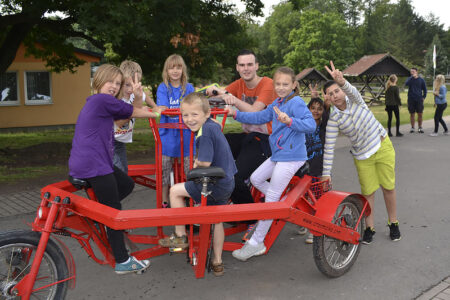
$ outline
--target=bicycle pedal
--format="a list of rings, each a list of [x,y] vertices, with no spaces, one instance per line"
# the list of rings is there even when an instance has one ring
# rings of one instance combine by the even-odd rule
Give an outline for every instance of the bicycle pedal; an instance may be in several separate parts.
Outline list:
[[[187,251],[187,248],[177,247],[170,247],[169,250],[170,253],[183,253]]]

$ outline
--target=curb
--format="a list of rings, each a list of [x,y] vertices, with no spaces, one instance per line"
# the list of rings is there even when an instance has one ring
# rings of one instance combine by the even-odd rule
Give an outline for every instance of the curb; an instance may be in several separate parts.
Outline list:
[[[450,300],[450,277],[447,277],[447,278],[443,280],[435,286],[431,287],[431,288],[425,291],[414,300],[427,300],[431,299],[442,300]]]

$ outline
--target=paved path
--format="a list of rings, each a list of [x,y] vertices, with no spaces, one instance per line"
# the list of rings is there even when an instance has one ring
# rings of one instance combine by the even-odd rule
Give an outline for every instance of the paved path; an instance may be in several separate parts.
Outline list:
[[[308,269],[310,264],[297,261],[297,256],[307,250],[299,246],[298,253],[292,254],[283,248],[293,248],[290,243],[301,238],[292,234],[296,226],[288,227],[283,231],[283,235],[268,255],[245,264],[235,262],[228,254],[224,257],[229,275],[218,281],[211,277],[184,285],[188,295],[180,291],[185,279],[193,277],[188,268],[183,265],[177,274],[177,264],[181,264],[179,257],[155,259],[154,272],[160,272],[145,289],[145,294],[150,293],[154,296],[178,295],[188,299],[198,298],[198,288],[215,288],[219,293],[228,292],[226,285],[240,290],[224,298],[229,299],[249,298],[266,299],[284,298],[319,299],[333,297],[337,299],[355,299],[359,297],[347,289],[357,290],[361,298],[372,299],[384,298],[391,299],[450,300],[449,228],[450,220],[448,216],[448,177],[450,137],[442,136],[434,138],[427,136],[433,125],[431,121],[424,122],[425,134],[408,134],[409,126],[405,125],[401,128],[406,137],[392,139],[397,152],[397,190],[399,197],[399,218],[403,235],[402,242],[391,243],[382,228],[386,216],[380,192],[376,194],[376,227],[378,231],[374,243],[362,249],[361,254],[352,271],[339,279],[331,280],[321,278],[315,268]],[[17,227],[18,222],[30,222],[40,201],[40,191],[22,191],[3,195],[0,189],[0,229],[5,230]],[[100,299],[102,294],[95,293],[94,289],[100,289],[89,276],[93,271],[108,274],[102,267],[92,263],[72,244],[68,243],[79,267],[78,287],[67,295],[69,299],[88,299],[92,297]],[[355,171],[348,153],[348,142],[346,138],[339,138],[335,164],[335,168],[339,173],[333,176],[335,189],[355,192],[359,190]],[[149,192],[143,187],[138,186],[133,193],[134,197],[124,205],[128,210],[130,203],[140,208],[153,206],[147,196]],[[287,259],[296,260],[309,276],[305,277],[294,273],[288,276],[288,282],[279,282],[291,270],[283,260]],[[123,287],[138,283],[129,277],[113,277],[107,278],[120,286],[123,279]],[[244,287],[239,286],[240,282],[233,281],[232,275],[241,277]],[[208,290],[204,297],[215,295],[213,290]],[[268,290],[257,282],[267,285],[276,284]],[[295,284],[299,290],[295,295],[292,285],[296,279]],[[277,292],[284,290],[279,297],[269,291],[272,290]],[[433,260],[437,255],[441,255],[441,263]],[[280,262],[285,266],[285,270],[277,270]],[[269,279],[266,273],[272,272],[274,276]],[[368,269],[374,277],[366,277]],[[399,292],[407,287],[414,290]],[[390,272],[399,272],[398,278],[396,274],[391,276]],[[446,122],[450,125],[450,117],[446,117]],[[408,157],[413,152],[419,156]],[[381,261],[370,264],[370,260]],[[327,290],[319,291],[323,285]],[[391,266],[384,266],[388,260]],[[436,164],[436,160],[440,160],[441,164]],[[330,294],[329,289],[336,290]],[[423,280],[415,278],[422,276]],[[135,288],[145,288],[139,285]],[[247,283],[248,278],[253,278]]]

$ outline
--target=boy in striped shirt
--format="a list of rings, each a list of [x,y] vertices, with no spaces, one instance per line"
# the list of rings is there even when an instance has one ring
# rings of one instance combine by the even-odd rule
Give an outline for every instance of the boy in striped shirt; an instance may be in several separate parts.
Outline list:
[[[340,131],[350,139],[352,145],[351,152],[354,158],[354,162],[357,170],[362,193],[368,201],[373,212],[375,192],[381,186],[389,219],[390,237],[394,242],[401,239],[396,212],[395,171],[395,151],[385,129],[376,119],[355,87],[345,80],[341,71],[335,68],[333,62],[330,61],[331,70],[326,66],[324,66],[333,79],[325,83],[324,92],[332,102],[334,108],[330,114],[326,130],[326,137],[324,149],[323,171],[322,180],[331,180],[330,174],[333,162],[336,139]],[[374,226],[373,213],[366,218],[366,226],[362,242],[366,244],[370,244],[375,233]]]

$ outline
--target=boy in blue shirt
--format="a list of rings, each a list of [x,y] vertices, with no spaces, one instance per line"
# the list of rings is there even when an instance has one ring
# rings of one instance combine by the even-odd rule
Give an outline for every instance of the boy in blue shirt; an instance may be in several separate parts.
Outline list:
[[[194,162],[194,168],[215,166],[223,169],[226,175],[213,186],[207,187],[211,192],[207,199],[207,205],[226,205],[234,188],[234,176],[237,171],[231,151],[226,139],[221,130],[220,125],[210,119],[210,107],[207,99],[202,93],[190,93],[181,103],[181,112],[183,121],[190,130],[197,133],[195,143],[197,156]],[[185,207],[185,197],[191,197],[197,205],[201,202],[201,195],[202,185],[191,181],[179,183],[171,187],[170,192],[170,204],[172,208],[181,207]],[[213,270],[215,276],[221,276],[224,272],[224,268],[222,260],[222,253],[225,235],[224,232],[223,224],[219,223],[214,225],[214,234],[213,245],[214,255],[211,262]],[[186,229],[184,225],[176,225],[175,232],[172,236],[159,240],[159,244],[164,247],[187,248],[188,244],[186,233]]]

